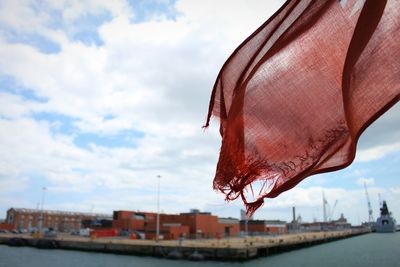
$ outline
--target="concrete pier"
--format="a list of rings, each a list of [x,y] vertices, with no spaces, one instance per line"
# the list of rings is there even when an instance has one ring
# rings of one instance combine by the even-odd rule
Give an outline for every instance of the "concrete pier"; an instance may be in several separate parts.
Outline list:
[[[122,254],[130,255],[162,257],[174,259],[212,260],[231,261],[242,261],[307,247],[363,234],[370,233],[365,229],[358,229],[345,231],[300,233],[275,236],[263,236],[239,238],[199,240],[186,240],[179,244],[179,241],[161,241],[157,242],[150,240],[133,240],[118,238],[100,238],[93,240],[88,238],[65,235],[61,235],[56,238],[35,238],[28,235],[6,234],[0,234],[0,244],[14,246],[27,246],[46,249],[60,249]]]

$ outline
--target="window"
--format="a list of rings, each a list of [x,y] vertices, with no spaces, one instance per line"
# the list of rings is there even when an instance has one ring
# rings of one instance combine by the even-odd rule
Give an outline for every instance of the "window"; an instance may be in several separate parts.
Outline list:
[[[13,214],[10,214],[8,219],[8,223],[11,224],[13,223],[14,219],[14,218]]]

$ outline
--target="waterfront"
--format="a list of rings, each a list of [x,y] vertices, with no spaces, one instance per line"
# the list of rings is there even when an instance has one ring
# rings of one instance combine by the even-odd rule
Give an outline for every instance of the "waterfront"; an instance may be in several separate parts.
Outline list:
[[[114,266],[119,267],[125,266],[140,267],[161,266],[165,267],[174,266],[202,266],[206,267],[211,266],[248,266],[252,267],[271,266],[277,267],[300,266],[333,266],[352,266],[356,267],[381,266],[400,266],[400,256],[399,252],[400,242],[400,231],[395,234],[369,234],[333,242],[268,257],[260,258],[246,262],[240,262],[236,263],[228,262],[216,262],[210,261],[200,262],[178,261],[168,260],[149,257],[142,257],[95,253],[58,250],[43,250],[26,247],[16,247],[0,246],[0,267],[22,267],[27,266],[31,267],[48,266],[60,267],[75,266],[89,267]]]
[[[60,249],[131,255],[162,257],[167,258],[171,257],[176,258],[189,258],[195,255],[202,257],[206,260],[239,261],[253,259],[258,257],[276,254],[297,249],[316,245],[341,239],[353,237],[362,234],[366,234],[365,229],[355,229],[352,231],[316,232],[290,234],[271,236],[256,236],[243,238],[213,239],[198,239],[186,240],[178,245],[176,241],[168,240],[163,240],[156,242],[153,240],[130,240],[122,237],[93,239],[86,237],[79,237],[63,234],[54,239],[40,238],[36,238],[25,234],[19,235],[5,235],[0,238],[0,244],[9,244],[13,246],[26,246],[51,249]]]

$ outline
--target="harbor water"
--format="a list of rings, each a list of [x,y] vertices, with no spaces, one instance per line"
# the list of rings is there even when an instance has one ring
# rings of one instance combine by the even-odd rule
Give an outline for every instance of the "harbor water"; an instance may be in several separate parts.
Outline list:
[[[379,266],[400,267],[400,232],[394,233],[381,234],[373,233],[306,248],[267,257],[263,257],[245,262],[218,262],[208,261],[200,262],[178,261],[154,258],[150,257],[142,257],[73,251],[57,250],[46,250],[27,247],[9,247],[4,245],[0,245],[0,267],[40,267],[44,266],[63,267],[71,266],[78,267],[147,267],[160,266],[164,267],[181,266],[197,266],[201,267],[216,266],[242,266],[259,267],[263,266],[286,267],[298,266],[311,267],[332,267],[343,266],[360,267]]]

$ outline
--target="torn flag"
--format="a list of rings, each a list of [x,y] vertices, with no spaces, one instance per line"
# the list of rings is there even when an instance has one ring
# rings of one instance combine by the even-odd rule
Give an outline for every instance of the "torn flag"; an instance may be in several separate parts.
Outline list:
[[[302,0],[292,0],[286,2],[275,14],[251,35],[236,49],[223,66],[217,78],[212,92],[206,126],[208,126],[211,116],[219,117],[222,143],[213,186],[225,194],[228,201],[241,197],[247,209],[247,213],[251,214],[264,203],[264,198],[272,198],[293,187],[310,175],[341,169],[351,164],[355,156],[357,140],[363,131],[375,120],[398,101],[400,97],[400,9],[397,1],[375,0],[326,0],[322,1]]]

